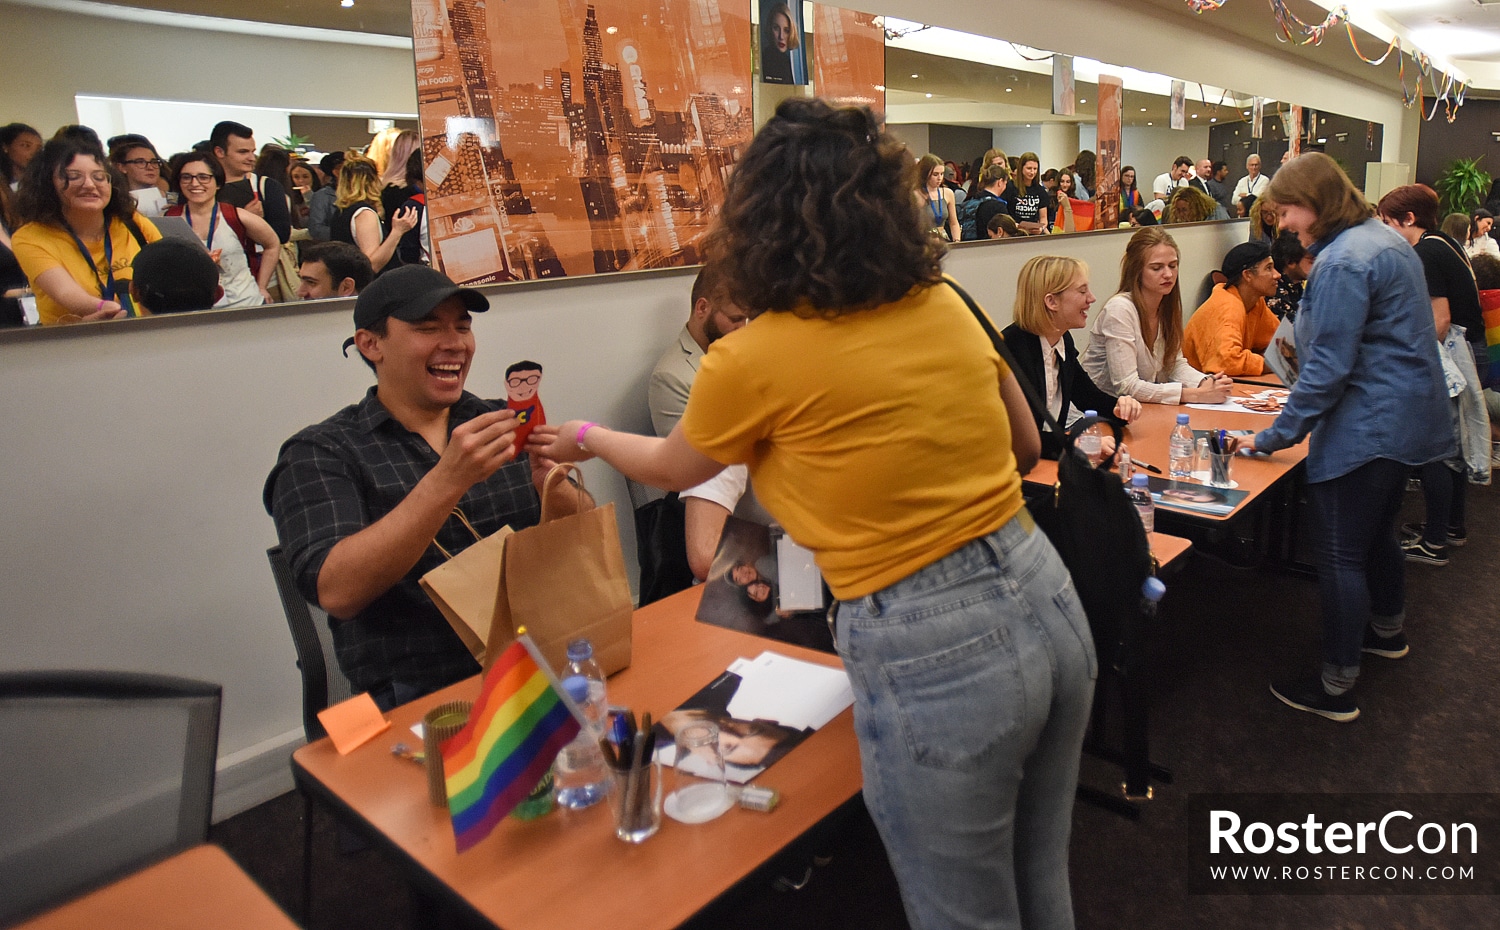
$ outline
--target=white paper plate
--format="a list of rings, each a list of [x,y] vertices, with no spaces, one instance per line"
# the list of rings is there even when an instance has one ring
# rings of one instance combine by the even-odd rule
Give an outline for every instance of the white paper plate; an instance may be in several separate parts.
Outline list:
[[[666,814],[673,819],[686,824],[695,824],[711,821],[729,810],[733,802],[725,786],[709,782],[687,786],[674,792],[666,798],[663,809]]]

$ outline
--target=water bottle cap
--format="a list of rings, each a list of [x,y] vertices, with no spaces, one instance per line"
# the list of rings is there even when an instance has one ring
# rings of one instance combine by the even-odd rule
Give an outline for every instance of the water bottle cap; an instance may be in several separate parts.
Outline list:
[[[593,658],[593,648],[590,641],[584,637],[569,642],[567,648],[567,657],[570,662],[582,662]]]
[[[1131,480],[1134,487],[1146,488],[1149,487],[1149,476],[1144,473],[1138,473],[1133,475]]]
[[[588,700],[590,688],[590,684],[587,678],[581,675],[574,675],[564,679],[562,684],[569,697],[576,703],[581,704]]]
[[[1189,414],[1181,413],[1176,415],[1176,423],[1179,425],[1187,425],[1189,422]]]
[[[1154,576],[1149,576],[1142,585],[1142,593],[1145,598],[1153,602],[1159,602],[1166,592],[1166,586],[1160,579]]]
[[[1092,418],[1098,416],[1098,412],[1095,410],[1084,410],[1084,416]]]

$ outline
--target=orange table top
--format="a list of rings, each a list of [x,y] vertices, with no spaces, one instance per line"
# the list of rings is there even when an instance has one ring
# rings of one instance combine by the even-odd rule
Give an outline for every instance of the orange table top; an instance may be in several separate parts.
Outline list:
[[[58,907],[13,929],[20,930],[193,930],[295,930],[296,926],[223,850],[213,845],[202,845],[183,852]]]
[[[509,930],[539,930],[591,926],[622,930],[678,926],[856,794],[863,785],[851,712],[843,712],[757,778],[755,783],[780,790],[783,800],[773,812],[761,813],[736,808],[706,824],[687,826],[665,818],[660,833],[636,847],[617,840],[606,802],[582,811],[560,810],[530,823],[507,819],[487,839],[462,855],[457,855],[448,811],[428,803],[423,769],[389,752],[395,742],[420,745],[408,728],[430,707],[448,700],[474,698],[480,685],[477,676],[390,712],[393,729],[343,757],[325,739],[299,749],[293,756],[293,770],[306,788],[370,826],[413,863],[494,924]],[[635,612],[632,665],[609,679],[609,702],[660,718],[724,671],[733,660],[767,651],[837,667],[838,657],[694,621],[701,590],[696,587]]]
[[[1185,406],[1144,404],[1141,416],[1123,431],[1133,461],[1153,464],[1165,475],[1168,463],[1168,440],[1178,413],[1188,413],[1192,429],[1263,430],[1274,422],[1275,416],[1253,413],[1195,409]],[[1159,502],[1158,507],[1173,509],[1173,514],[1215,522],[1229,520],[1239,515],[1262,494],[1280,481],[1307,456],[1307,444],[1305,440],[1297,445],[1265,457],[1235,457],[1230,476],[1247,495],[1229,514],[1221,516],[1172,507],[1171,503]],[[1025,482],[1050,486],[1056,482],[1057,461],[1044,459],[1024,477]],[[1234,396],[1249,396],[1267,389],[1263,386],[1236,383],[1232,389]]]

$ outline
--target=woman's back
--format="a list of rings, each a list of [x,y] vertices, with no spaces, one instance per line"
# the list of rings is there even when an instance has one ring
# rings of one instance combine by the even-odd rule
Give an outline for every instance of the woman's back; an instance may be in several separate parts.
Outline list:
[[[747,461],[761,501],[799,542],[819,553],[819,563],[836,595],[845,599],[878,590],[1004,524],[1021,509],[1020,486],[1000,384],[1006,371],[976,320],[953,288],[941,283],[877,308],[829,318],[785,312],[765,312],[746,327],[719,340],[703,362],[681,426],[692,445],[723,461]]]

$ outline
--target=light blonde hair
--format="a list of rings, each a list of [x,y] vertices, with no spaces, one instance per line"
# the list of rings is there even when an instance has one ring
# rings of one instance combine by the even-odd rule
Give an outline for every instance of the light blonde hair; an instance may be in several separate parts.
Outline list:
[[[1180,249],[1171,235],[1162,226],[1146,226],[1138,229],[1131,237],[1121,263],[1121,279],[1118,292],[1129,296],[1137,311],[1143,332],[1146,328],[1143,309],[1145,302],[1141,282],[1148,254],[1155,248],[1163,245],[1170,246],[1177,254],[1180,262]],[[1162,298],[1157,313],[1159,332],[1164,341],[1164,354],[1161,361],[1164,368],[1170,368],[1181,351],[1182,319],[1181,278],[1180,273],[1172,290]]]
[[[382,185],[375,161],[350,150],[339,173],[336,191],[335,207],[341,210],[355,204],[368,204],[384,219],[380,196]]]
[[[404,186],[406,177],[406,166],[412,152],[421,145],[418,133],[412,130],[403,130],[396,136],[389,149],[388,160],[381,174],[382,185]]]
[[[1023,266],[1019,274],[1013,314],[1014,320],[1022,329],[1040,336],[1050,328],[1050,316],[1045,297],[1065,291],[1080,278],[1087,279],[1088,267],[1083,261],[1071,257],[1052,255],[1039,255],[1031,258]]]
[[[397,138],[406,131],[393,126],[376,134],[364,151],[364,155],[375,163],[378,175],[384,175],[390,162],[391,149]]]

